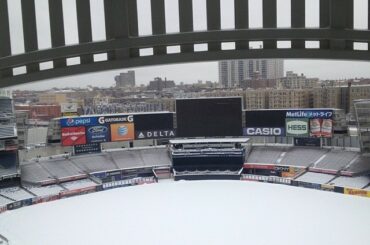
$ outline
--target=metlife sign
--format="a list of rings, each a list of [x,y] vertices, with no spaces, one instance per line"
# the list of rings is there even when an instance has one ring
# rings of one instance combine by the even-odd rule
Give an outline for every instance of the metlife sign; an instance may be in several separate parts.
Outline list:
[[[286,111],[286,118],[306,118],[313,119],[311,118],[327,119],[331,119],[333,116],[333,110],[290,110]]]
[[[309,135],[309,128],[308,119],[306,118],[287,118],[286,121],[286,136],[289,137],[308,137]]]
[[[278,128],[260,127],[246,127],[248,128],[243,128],[243,136],[284,136],[285,134],[285,129],[283,128]]]
[[[169,138],[173,138],[176,136],[175,131],[175,130],[171,129],[173,130],[159,130],[141,131],[136,131],[136,139],[152,139]]]

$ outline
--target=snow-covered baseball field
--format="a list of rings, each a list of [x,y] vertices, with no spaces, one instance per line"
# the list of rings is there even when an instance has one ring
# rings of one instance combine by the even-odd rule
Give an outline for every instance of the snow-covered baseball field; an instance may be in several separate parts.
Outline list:
[[[192,244],[227,245],[275,245],[318,245],[322,244],[339,245],[368,245],[370,241],[369,235],[370,221],[370,199],[327,192],[287,186],[252,182],[226,181],[207,181],[185,182],[180,181],[122,188],[45,203],[6,212],[0,215],[0,233],[9,239],[11,245],[109,245],[136,244],[187,245]]]

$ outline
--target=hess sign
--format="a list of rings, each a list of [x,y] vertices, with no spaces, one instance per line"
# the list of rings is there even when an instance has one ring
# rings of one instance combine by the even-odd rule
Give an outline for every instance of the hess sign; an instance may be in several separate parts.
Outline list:
[[[286,119],[286,136],[294,136],[307,137],[309,132],[308,127],[308,119]]]

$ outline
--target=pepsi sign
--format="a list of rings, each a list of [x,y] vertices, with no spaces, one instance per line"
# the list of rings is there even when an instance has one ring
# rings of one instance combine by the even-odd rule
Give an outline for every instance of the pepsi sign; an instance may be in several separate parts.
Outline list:
[[[98,122],[96,117],[71,117],[67,118],[62,118],[60,119],[61,127],[68,127],[83,126],[87,126],[96,125]]]
[[[277,128],[259,127],[248,127],[243,129],[243,136],[281,136],[285,135],[285,129],[283,128]]]

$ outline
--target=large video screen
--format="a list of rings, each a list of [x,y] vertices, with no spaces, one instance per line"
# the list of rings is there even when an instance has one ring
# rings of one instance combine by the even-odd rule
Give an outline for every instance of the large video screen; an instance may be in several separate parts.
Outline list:
[[[240,97],[233,97],[231,98],[218,98],[184,99],[176,100],[177,131],[177,137],[200,137],[229,136],[242,136],[242,101]]]
[[[136,114],[134,115],[135,127],[136,130],[158,130],[173,129],[173,113],[147,113],[143,114]]]

